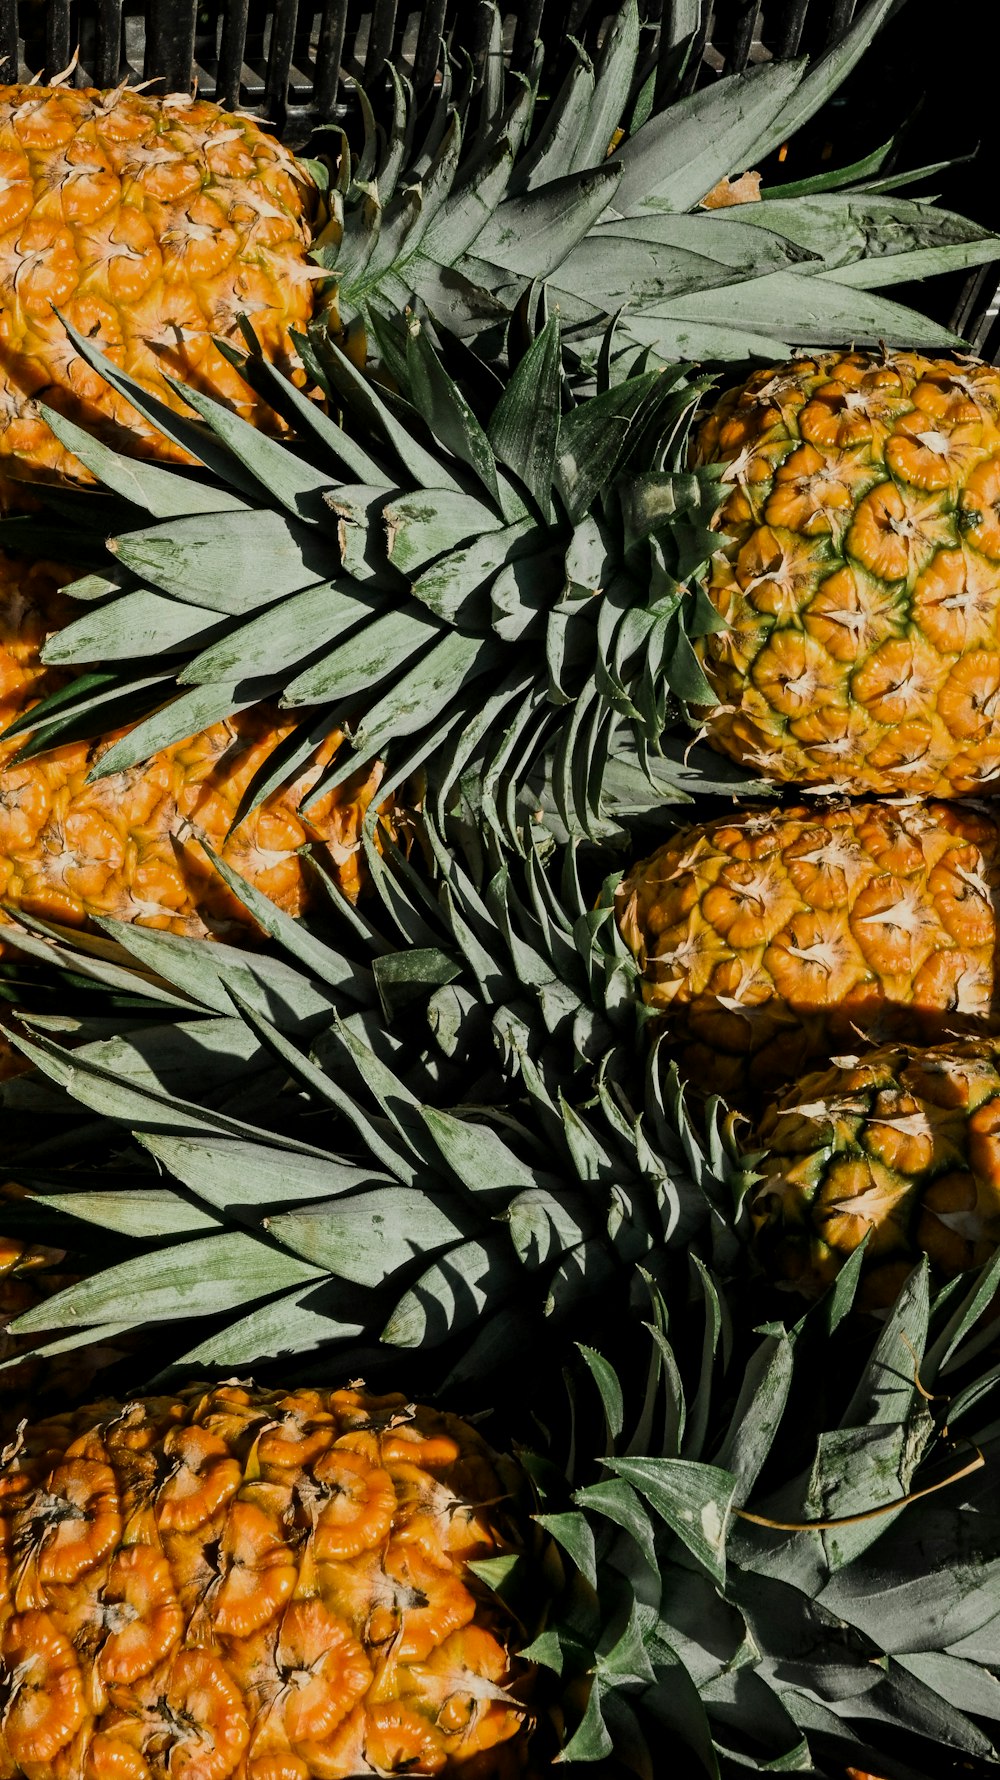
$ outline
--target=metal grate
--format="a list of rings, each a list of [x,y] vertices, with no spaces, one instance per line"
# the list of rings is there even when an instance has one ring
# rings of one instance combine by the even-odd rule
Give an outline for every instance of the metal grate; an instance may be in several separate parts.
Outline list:
[[[294,147],[304,142],[313,127],[350,113],[358,80],[373,88],[390,59],[409,76],[420,98],[433,88],[445,42],[454,56],[469,55],[481,80],[488,50],[488,12],[477,0],[144,0],[0,0],[0,80],[58,74],[77,55],[73,84],[109,87],[121,81],[156,81],[166,91],[190,90],[265,119]],[[861,0],[639,0],[650,55],[666,67],[673,39],[696,32],[685,78],[688,88],[763,60],[819,52],[847,30]],[[903,90],[898,53],[916,45],[910,70],[919,90],[925,87],[941,28],[937,0],[908,0],[903,16],[886,29],[895,33],[886,55],[895,76],[886,93],[884,60],[870,56],[867,93],[863,73],[826,108],[804,151],[820,163],[833,151],[841,165],[874,147],[886,135],[881,113],[895,89]],[[549,51],[545,85],[557,79],[571,33],[593,51],[599,43],[614,0],[503,0],[505,60],[523,67],[539,31]],[[1000,355],[1000,303],[995,266],[964,280],[959,276],[948,291],[952,322],[984,356]],[[1000,224],[984,157],[979,156],[979,204],[975,169],[964,169],[953,203],[995,228]],[[950,109],[937,153],[919,152],[919,163],[976,148],[960,139],[970,115]],[[992,24],[996,54],[980,41],[980,62],[995,65],[1000,52],[1000,7]]]

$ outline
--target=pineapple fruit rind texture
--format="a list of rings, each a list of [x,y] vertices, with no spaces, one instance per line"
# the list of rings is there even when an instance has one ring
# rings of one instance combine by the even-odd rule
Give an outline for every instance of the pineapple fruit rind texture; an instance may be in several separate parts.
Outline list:
[[[926,1254],[939,1280],[987,1263],[1000,1247],[1000,1039],[955,1040],[930,1049],[902,1043],[865,1051],[800,1077],[769,1106],[752,1131],[759,1180],[748,1200],[759,1257],[768,1274],[813,1297],[822,1291],[865,1238],[863,1301],[874,1309],[891,1305],[920,1254]]]
[[[754,374],[742,388],[729,390],[695,435],[694,462],[723,464],[725,498],[714,521],[726,540],[713,557],[706,590],[726,624],[697,644],[717,704],[704,717],[712,744],[772,779],[849,793],[961,796],[992,790],[1000,770],[1000,370],[973,360],[934,360],[910,351],[875,355],[826,353]]]
[[[28,1429],[7,1452],[0,1476],[4,1573],[0,1652],[9,1683],[0,1737],[0,1773],[38,1778],[84,1771],[96,1780],[182,1770],[220,1780],[236,1772],[252,1780],[346,1780],[365,1773],[506,1774],[502,1747],[522,1738],[530,1716],[519,1692],[528,1670],[512,1658],[513,1621],[469,1564],[517,1554],[504,1468],[470,1427],[449,1415],[354,1389],[282,1393],[229,1384],[67,1414]]]
[[[121,732],[104,730],[99,741],[70,740],[24,757],[24,724],[37,701],[64,689],[72,676],[43,664],[43,646],[82,610],[61,591],[74,572],[57,564],[23,561],[0,553],[0,900],[7,912],[22,910],[35,918],[72,926],[106,915],[201,936],[248,930],[247,912],[214,871],[201,843],[202,837],[283,910],[299,915],[309,902],[310,886],[302,850],[307,842],[350,898],[360,891],[359,830],[382,777],[377,763],[323,797],[303,820],[295,808],[323,772],[341,739],[334,732],[302,767],[297,785],[266,798],[250,811],[241,807],[247,787],[269,764],[290,733],[290,720],[264,705],[245,708],[160,752],[148,762],[90,783],[89,775]]]
[[[807,1061],[894,1036],[930,1043],[950,1032],[986,1032],[1000,1015],[995,907],[1000,885],[1000,831],[981,805],[845,804],[746,810],[682,831],[629,871],[616,890],[617,924],[641,971],[642,999],[677,1048],[684,1075],[704,1090],[743,1100],[798,1075]]]
[[[263,350],[299,381],[304,380],[292,336],[312,315],[318,269],[308,259],[317,195],[308,170],[256,123],[186,94],[159,96],[122,87],[106,92],[60,86],[0,87],[0,164],[3,170],[0,234],[0,481],[58,477],[89,481],[88,472],[54,437],[39,403],[94,426],[102,436],[143,454],[181,456],[87,366],[68,341],[61,316],[72,322],[159,400],[184,410],[166,377],[188,378],[258,424],[274,424],[274,417],[236,374],[214,340],[236,337],[240,314],[251,316]]]
[[[0,1464],[4,1560],[0,1645],[9,1678],[0,1745],[8,1780],[56,1780],[70,1772],[153,1775],[182,1765],[217,1776],[475,1775],[490,1780],[547,1771],[557,1748],[564,1766],[657,1780],[665,1746],[685,1777],[709,1751],[727,1780],[752,1761],[832,1773],[905,1745],[917,1772],[949,1772],[951,1761],[997,1758],[977,1713],[996,1685],[981,1634],[993,1612],[1000,1525],[989,1470],[997,1451],[976,1326],[995,1282],[995,1266],[947,1301],[930,1298],[925,1269],[914,1272],[883,1329],[859,1350],[848,1319],[852,1282],[796,1325],[724,1337],[723,1282],[693,1265],[683,1323],[647,1278],[656,1347],[635,1328],[624,1368],[590,1345],[569,1366],[578,1437],[560,1431],[513,1468],[453,1417],[357,1389],[264,1390],[233,1382],[70,1412],[22,1430]],[[949,1406],[963,1425],[967,1446],[948,1429]],[[956,1379],[970,1386],[950,1405]]]

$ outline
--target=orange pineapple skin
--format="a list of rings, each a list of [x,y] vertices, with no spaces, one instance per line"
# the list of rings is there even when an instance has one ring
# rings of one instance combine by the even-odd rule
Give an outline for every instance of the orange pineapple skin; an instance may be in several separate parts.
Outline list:
[[[703,716],[713,746],[773,780],[866,794],[964,795],[997,790],[1000,777],[1000,369],[971,361],[932,360],[913,352],[821,354],[757,373],[741,388],[728,391],[695,435],[694,462],[723,464],[723,499],[713,523],[726,536],[712,560],[706,590],[728,628],[698,641],[697,649],[718,704]]]
[[[164,379],[172,375],[225,402],[253,423],[274,427],[274,416],[225,360],[212,335],[238,340],[237,316],[248,315],[266,356],[301,383],[303,378],[290,330],[304,328],[311,314],[317,270],[307,259],[317,192],[307,170],[253,121],[184,94],[157,96],[124,88],[105,93],[87,88],[0,86],[0,477],[91,480],[81,464],[59,444],[38,409],[42,400],[121,449],[152,457],[185,458],[89,367],[71,345],[56,309],[115,363],[173,409],[190,412]]]
[[[264,1391],[232,1382],[166,1397],[92,1407],[29,1428],[0,1462],[0,1660],[10,1687],[0,1731],[0,1774],[7,1780],[133,1780],[164,1771],[200,1780],[340,1780],[367,1774],[492,1776],[523,1771],[530,1723],[521,1698],[528,1674],[507,1649],[518,1630],[466,1564],[511,1550],[502,1466],[472,1429],[453,1417],[359,1390]]]
[[[44,562],[26,563],[0,555],[0,904],[61,925],[80,926],[99,914],[194,936],[230,937],[256,929],[247,911],[222,881],[199,843],[199,834],[242,876],[292,916],[304,912],[311,892],[301,849],[308,842],[352,900],[360,889],[359,844],[361,823],[381,781],[381,766],[363,771],[300,814],[298,806],[336,750],[340,736],[329,737],[295,785],[273,795],[229,834],[238,803],[253,775],[295,725],[267,708],[252,707],[156,755],[150,761],[88,784],[87,775],[121,731],[90,741],[71,742],[14,765],[25,736],[4,737],[3,730],[67,677],[45,667],[39,656],[46,638],[73,614],[73,602],[61,591],[72,571]]]
[[[1000,1038],[955,1040],[927,1049],[904,1044],[883,1046],[856,1059],[841,1059],[796,1081],[767,1109],[752,1136],[751,1149],[766,1151],[749,1201],[758,1257],[770,1276],[811,1298],[820,1295],[867,1234],[858,1306],[874,1310],[892,1306],[911,1269],[926,1252],[938,1283],[990,1261],[1000,1241]]]
[[[904,1033],[927,1043],[951,1031],[983,1031],[995,1022],[998,1002],[996,897],[1000,889],[1000,832],[983,814],[961,806],[871,805],[749,810],[683,832],[630,870],[616,892],[617,923],[642,972],[642,998],[681,1051],[684,1073],[703,1088],[737,1101],[793,1078],[807,1061]]]

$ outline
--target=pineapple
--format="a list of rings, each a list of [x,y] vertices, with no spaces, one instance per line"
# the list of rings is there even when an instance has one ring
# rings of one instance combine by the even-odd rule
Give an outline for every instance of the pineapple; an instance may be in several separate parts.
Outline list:
[[[159,97],[121,87],[106,93],[63,86],[0,87],[0,489],[11,480],[55,477],[90,480],[79,461],[64,449],[47,423],[42,404],[95,426],[102,435],[146,454],[164,455],[164,442],[136,409],[95,376],[67,339],[64,318],[101,346],[147,392],[184,411],[167,378],[190,378],[254,422],[274,418],[237,374],[216,342],[237,335],[239,315],[250,315],[264,352],[299,380],[303,378],[291,333],[309,320],[318,268],[308,260],[318,193],[306,168],[254,122],[182,93]]]
[[[590,1346],[566,1368],[577,1416],[567,1439],[565,1406],[531,1396],[554,1430],[542,1452],[522,1451],[523,1472],[450,1413],[415,1408],[404,1396],[318,1386],[268,1390],[235,1380],[68,1412],[22,1429],[0,1459],[0,1652],[5,1678],[0,1770],[7,1780],[192,1773],[257,1780],[354,1780],[401,1775],[501,1780],[563,1768],[656,1780],[668,1748],[672,1774],[753,1769],[840,1772],[847,1761],[881,1767],[902,1740],[919,1771],[944,1775],[969,1759],[998,1760],[977,1709],[995,1687],[988,1630],[1000,1534],[990,1471],[998,1441],[975,1362],[984,1278],[959,1301],[932,1301],[918,1269],[870,1353],[858,1352],[841,1306],[719,1340],[723,1282],[692,1268],[689,1314],[676,1324],[648,1276],[655,1346],[635,1309],[621,1368]],[[966,1384],[965,1430],[981,1456],[955,1451],[936,1389],[958,1366]]]
[[[267,707],[248,707],[157,754],[149,763],[91,783],[88,776],[117,738],[111,730],[96,743],[70,739],[40,754],[22,750],[24,724],[36,700],[63,689],[70,676],[42,664],[42,647],[80,610],[62,593],[72,571],[44,562],[28,563],[0,554],[0,897],[7,908],[63,925],[79,925],[103,914],[199,936],[241,931],[249,924],[246,910],[212,869],[199,841],[203,835],[225,860],[287,911],[298,915],[307,903],[309,884],[301,851],[309,842],[349,896],[359,893],[358,834],[381,777],[377,764],[316,802],[306,820],[296,815],[295,804],[319,777],[341,737],[328,737],[301,772],[294,792],[277,792],[247,809],[243,796],[254,777],[266,772],[292,726]]]
[[[837,272],[877,259],[880,287],[911,277],[914,252],[922,273],[992,257],[992,237],[972,223],[890,195],[835,191],[815,206],[811,240],[774,204],[752,229],[702,204],[720,181],[782,141],[820,106],[850,70],[881,23],[882,7],[874,4],[827,57],[752,71],[651,114],[636,0],[627,0],[607,30],[596,66],[574,45],[575,65],[536,129],[533,119],[543,63],[541,44],[526,78],[490,80],[482,95],[455,91],[446,60],[435,107],[421,132],[398,82],[392,116],[381,129],[363,106],[364,140],[353,145],[335,128],[308,166],[247,118],[183,93],[162,97],[121,86],[107,93],[61,85],[0,88],[0,470],[6,499],[25,478],[88,480],[87,471],[50,426],[50,409],[91,425],[126,450],[189,462],[198,456],[197,433],[168,446],[156,428],[149,401],[185,411],[170,379],[181,377],[257,424],[275,425],[274,413],[232,365],[230,351],[244,317],[254,327],[265,356],[304,383],[300,334],[312,317],[338,328],[341,314],[354,355],[411,293],[466,334],[502,327],[535,279],[553,275],[564,314],[598,334],[608,312],[623,311],[622,336],[668,355],[721,358],[783,352],[802,332],[802,305],[829,338],[850,314],[852,337],[950,345],[951,334],[897,303],[844,287]],[[64,321],[101,346],[142,392],[138,403],[107,388],[75,348]],[[502,22],[491,3],[492,68],[502,66]],[[852,227],[835,226],[822,212],[850,201]],[[686,148],[695,121],[700,152]]]
[[[169,387],[196,420],[159,401],[146,378],[63,310],[67,359],[158,433],[157,454],[199,460],[197,475],[137,469],[50,402],[41,414],[61,448],[117,498],[86,518],[96,558],[91,611],[45,651],[48,664],[111,665],[100,706],[89,691],[68,695],[60,714],[99,730],[131,726],[94,772],[130,767],[237,709],[245,683],[266,680],[296,725],[278,759],[293,786],[317,721],[347,738],[310,797],[381,759],[392,787],[420,768],[522,782],[547,751],[554,757],[555,798],[573,833],[599,828],[605,764],[630,729],[648,769],[678,712],[714,698],[696,651],[725,623],[700,585],[717,540],[718,470],[687,465],[686,432],[704,384],[690,379],[692,360],[780,356],[802,337],[907,340],[930,350],[961,344],[943,328],[862,287],[994,256],[993,236],[920,200],[854,188],[826,171],[805,202],[770,191],[757,203],[704,208],[721,178],[741,173],[818,106],[858,58],[884,15],[884,0],[872,0],[842,43],[816,64],[769,65],[659,108],[644,67],[637,0],[625,0],[593,64],[575,50],[563,90],[534,115],[541,61],[525,80],[492,79],[480,94],[454,93],[448,73],[421,130],[402,89],[381,131],[367,112],[354,163],[338,129],[313,163],[330,214],[313,247],[324,309],[292,342],[302,364],[283,364],[252,312],[220,348],[236,388],[253,390],[255,422],[274,409],[273,438],[252,431],[224,388],[219,402],[197,369]],[[337,349],[326,306],[333,292],[342,320],[368,331],[381,363],[377,384]],[[497,71],[501,68],[500,13],[490,7]],[[506,823],[519,785],[493,804]],[[271,762],[249,790],[275,789]],[[79,536],[78,511],[67,528],[66,560]],[[300,387],[304,372],[327,412]]]
[[[484,1560],[512,1556],[504,1469],[473,1430],[456,1418],[356,1389],[266,1391],[230,1384],[65,1415],[34,1427],[8,1450],[0,1477],[3,1543],[2,1660],[9,1684],[0,1734],[0,1773],[12,1777],[87,1773],[94,1780],[184,1770],[221,1779],[238,1771],[253,1780],[346,1780],[365,1774],[505,1774],[504,1747],[522,1742],[530,1720],[520,1692],[528,1669],[511,1657],[512,1620],[472,1568]]]
[[[831,1047],[852,1051],[866,1038],[905,1036],[928,1042],[950,1031],[986,1031],[1000,1014],[995,905],[1000,886],[1000,833],[985,814],[958,805],[842,805],[743,811],[684,831],[632,868],[615,892],[618,926],[642,973],[642,999],[680,1049],[685,1074],[700,1086],[734,1099],[766,1089],[799,1073],[805,1061],[829,1056]]]
[[[1000,1247],[1000,1161],[995,1134],[1000,1130],[1000,1039],[955,1040],[927,1050],[910,1044],[889,1045],[838,1060],[793,1082],[765,1112],[751,1138],[761,1178],[749,1199],[758,1253],[769,1274],[802,1292],[818,1295],[865,1238],[863,1301],[874,1308],[889,1306],[922,1252],[942,1281],[988,1262]]]
[[[722,463],[725,497],[713,522],[726,538],[713,557],[706,589],[726,628],[704,636],[696,646],[717,704],[704,717],[712,745],[773,779],[851,793],[958,796],[993,790],[1000,771],[1000,370],[971,360],[930,359],[918,353],[884,351],[876,355],[828,352],[755,374],[741,389],[729,391],[696,433],[694,463]]]
[[[120,945],[79,949],[78,969],[129,988],[126,960],[138,963],[128,998],[133,1026],[65,1049],[36,1024],[19,1044],[39,1066],[4,1093],[11,1111],[46,1107],[60,1141],[26,1130],[16,1166],[33,1184],[21,1227],[71,1246],[82,1224],[132,1248],[126,1260],[89,1276],[16,1320],[13,1337],[47,1335],[44,1353],[80,1354],[129,1329],[128,1389],[153,1370],[159,1403],[70,1416],[26,1436],[0,1474],[13,1509],[8,1645],[0,1647],[16,1683],[3,1725],[11,1749],[54,1621],[69,1695],[153,1770],[166,1762],[129,1722],[187,1679],[169,1648],[153,1678],[98,1686],[112,1625],[94,1627],[93,1595],[114,1602],[122,1552],[163,1552],[190,1660],[212,1659],[232,1706],[235,1742],[217,1755],[239,1773],[262,1691],[247,1689],[247,1643],[279,1667],[289,1609],[317,1600],[363,1646],[359,1624],[378,1637],[391,1573],[392,1524],[381,1552],[312,1563],[310,1514],[318,1504],[299,1484],[293,1525],[280,1522],[289,1487],[273,1477],[274,1427],[285,1403],[311,1406],[294,1439],[302,1473],[324,1458],[309,1451],[329,1378],[378,1367],[392,1388],[416,1372],[446,1402],[494,1405],[490,1440],[496,1449],[517,1442],[538,1503],[500,1466],[457,1495],[478,1509],[495,1542],[445,1571],[432,1544],[420,1579],[480,1603],[496,1656],[479,1694],[517,1726],[500,1746],[469,1759],[494,1780],[528,1762],[535,1774],[562,1745],[563,1761],[657,1780],[668,1746],[678,1772],[694,1774],[710,1749],[723,1776],[757,1765],[835,1773],[850,1760],[878,1771],[903,1735],[920,1772],[950,1773],[952,1757],[995,1758],[976,1712],[962,1703],[987,1697],[992,1648],[979,1629],[989,1623],[1000,1532],[992,1468],[998,1455],[978,1324],[995,1284],[996,1263],[931,1302],[926,1268],[917,1265],[872,1346],[870,1325],[849,1315],[858,1269],[787,1330],[747,1275],[740,1236],[757,1157],[729,1167],[730,1131],[720,1124],[708,1147],[652,1069],[649,1106],[628,1099],[630,1046],[605,1056],[581,1092],[571,1065],[577,1041],[601,1043],[598,1009],[634,970],[610,916],[570,901],[563,916],[535,870],[528,896],[515,862],[480,897],[458,849],[449,860],[440,913],[456,939],[440,950],[433,899],[400,859],[393,905],[408,940],[372,934],[371,970],[346,973],[365,912],[343,918],[339,950],[274,915],[286,959],[190,941],[133,925],[110,928]],[[154,1413],[179,1446],[201,1401],[247,1399],[230,1456],[220,1435],[215,1480],[232,1491],[214,1527],[178,1533],[156,1524],[164,1496],[191,1501],[183,1461],[156,1464],[141,1435]],[[56,1501],[87,1509],[91,1468],[115,1477],[108,1547],[72,1580],[49,1578],[52,1551],[70,1544]],[[373,1708],[382,1685],[415,1714],[425,1737],[453,1732],[435,1691],[433,1657],[369,1648]],[[442,1772],[442,1744],[348,1745],[349,1773]],[[26,1780],[56,1780],[79,1753],[73,1732]],[[218,1622],[235,1605],[271,1614],[242,1638]],[[178,1716],[192,1739],[212,1720],[213,1690]],[[563,976],[544,983],[532,905]],[[167,1379],[229,1381],[163,1400]],[[574,1414],[567,1418],[555,1393],[564,1368],[574,1373]],[[441,1041],[421,1053],[418,994]],[[284,1756],[306,1780],[320,1740]],[[248,1561],[231,1531],[253,1522],[261,1537]],[[533,1389],[526,1395],[510,1354],[530,1351]],[[522,1451],[545,1427],[553,1445],[541,1454]],[[128,1450],[125,1490],[118,1483],[119,1443]]]

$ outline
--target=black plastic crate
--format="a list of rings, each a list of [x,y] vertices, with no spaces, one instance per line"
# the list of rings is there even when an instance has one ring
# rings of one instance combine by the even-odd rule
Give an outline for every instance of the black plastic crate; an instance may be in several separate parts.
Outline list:
[[[164,91],[190,90],[266,120],[288,143],[299,147],[316,125],[351,115],[357,81],[376,92],[389,59],[410,78],[419,98],[429,94],[441,65],[443,43],[453,55],[468,55],[480,79],[489,47],[489,12],[476,0],[144,0],[0,0],[0,80],[58,74],[78,53],[72,84],[103,86],[152,80]],[[906,165],[966,155],[961,169],[933,183],[945,202],[1000,230],[992,179],[986,176],[986,155],[976,156],[975,70],[1000,64],[1000,8],[978,9],[974,43],[966,35],[963,49],[973,54],[967,107],[921,105],[921,95],[946,48],[938,0],[899,0],[896,14],[840,93],[794,145],[796,159],[779,177],[814,172],[831,157],[843,165],[874,149],[909,112]],[[690,88],[763,60],[819,53],[847,31],[862,0],[639,0],[648,56],[666,55],[677,38],[695,35],[684,83]],[[540,31],[548,49],[544,86],[557,80],[571,34],[595,51],[614,7],[611,0],[503,0],[503,54],[509,66],[524,66]],[[959,331],[985,356],[1000,357],[1000,297],[997,265],[927,287],[927,306]]]
[[[408,74],[420,94],[433,84],[444,40],[453,51],[467,51],[481,73],[488,44],[488,13],[479,0],[322,0],[146,0],[0,0],[0,47],[20,79],[61,70],[79,47],[75,84],[109,86],[120,80],[161,79],[168,90],[186,90],[195,78],[201,94],[266,117],[285,133],[300,136],[349,105],[353,80],[374,81],[390,57]],[[852,21],[857,0],[683,0],[640,0],[640,10],[650,29],[650,47],[694,30],[696,37],[688,83],[746,67],[752,61],[820,49],[842,35]],[[569,33],[596,48],[612,8],[605,0],[525,0],[504,7],[504,54],[517,65],[525,61],[540,30],[556,62]]]

